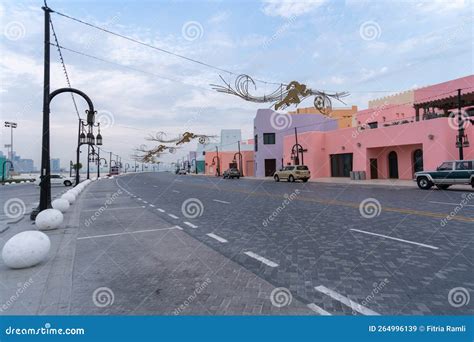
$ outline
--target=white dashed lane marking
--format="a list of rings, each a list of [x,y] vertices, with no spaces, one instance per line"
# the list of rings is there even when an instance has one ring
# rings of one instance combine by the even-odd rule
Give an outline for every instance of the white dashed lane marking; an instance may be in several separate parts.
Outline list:
[[[81,237],[77,238],[77,240],[81,240],[97,238],[110,237],[114,236],[127,235],[141,233],[153,232],[158,231],[168,230],[177,229],[181,229],[182,231],[182,228],[178,226],[172,226],[174,227],[156,229],[148,230],[143,230],[127,232],[116,233],[112,234],[98,235]]]
[[[172,190],[172,192],[179,193],[180,193],[180,192],[176,190]]]
[[[212,233],[210,233],[206,234],[206,235],[222,243],[226,243],[229,242],[225,239],[217,235]]]
[[[192,228],[197,228],[199,227],[189,222],[186,221],[183,223]]]
[[[245,252],[244,253],[244,254],[261,262],[265,264],[270,267],[276,267],[280,266],[276,263],[257,254],[253,252],[249,251]]]
[[[158,211],[163,213],[166,211],[162,209],[160,209],[162,208],[157,208]]]
[[[220,203],[226,204],[230,204],[230,202],[220,200],[216,199],[213,199],[213,201]]]
[[[367,308],[356,302],[355,302],[348,298],[322,285],[319,286],[314,288],[318,291],[336,300],[349,307],[354,311],[356,311],[364,315],[379,315],[378,313]]]
[[[155,207],[155,205],[151,204],[148,205],[151,207]]]
[[[438,250],[439,248],[434,246],[416,242],[402,239],[389,236],[375,233],[370,232],[356,229],[351,229],[349,230],[353,231],[366,234],[371,235],[377,236],[393,240],[406,243],[412,244],[427,248]]]
[[[178,219],[178,217],[177,216],[172,214],[169,214],[167,215],[174,219]]]

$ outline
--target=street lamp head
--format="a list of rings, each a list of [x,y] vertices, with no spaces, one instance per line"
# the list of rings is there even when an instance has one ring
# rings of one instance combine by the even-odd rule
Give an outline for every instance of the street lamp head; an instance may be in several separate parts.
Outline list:
[[[102,140],[102,136],[99,132],[96,138],[96,145],[100,146],[103,145]]]
[[[85,144],[86,142],[86,136],[84,132],[83,131],[80,135],[79,139],[79,143],[81,144]]]
[[[87,135],[87,143],[90,145],[94,145],[95,141],[95,138],[92,132],[89,132]]]

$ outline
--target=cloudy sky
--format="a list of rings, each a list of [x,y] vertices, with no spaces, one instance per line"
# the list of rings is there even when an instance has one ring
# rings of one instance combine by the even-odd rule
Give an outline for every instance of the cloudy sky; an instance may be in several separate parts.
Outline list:
[[[52,9],[147,43],[239,74],[246,73],[257,79],[287,83],[295,79],[313,88],[332,91],[348,91],[351,95],[345,103],[366,109],[368,100],[412,88],[441,82],[473,73],[473,3],[461,0],[431,1],[371,1],[357,0],[335,1],[269,1],[180,1],[67,1],[51,0],[47,3]],[[67,19],[57,14],[51,16],[61,45],[114,63],[107,63],[67,51],[63,53],[72,86],[81,89],[92,98],[103,126],[104,148],[120,154],[125,161],[150,132],[165,131],[170,138],[187,130],[197,133],[219,134],[221,128],[242,128],[244,138],[251,138],[256,110],[265,107],[212,91],[209,83],[219,83],[219,75],[231,81],[231,75],[123,39]],[[43,34],[44,20],[41,1],[17,1],[1,1],[0,9],[1,43],[0,74],[1,118],[19,123],[14,135],[15,150],[24,158],[32,158],[38,166],[40,153],[43,68]],[[61,158],[64,168],[73,159],[77,136],[77,118],[70,95],[64,94],[54,99],[51,108],[51,156]],[[67,85],[56,50],[51,48],[52,90]],[[10,131],[2,126],[0,150],[10,139]],[[271,92],[275,86],[257,82],[258,92]],[[81,116],[86,108],[85,103],[76,96]],[[174,155],[163,160],[173,161],[193,145]]]

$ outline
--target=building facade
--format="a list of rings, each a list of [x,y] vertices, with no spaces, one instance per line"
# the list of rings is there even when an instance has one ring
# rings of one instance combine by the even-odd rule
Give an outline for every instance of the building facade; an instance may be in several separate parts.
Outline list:
[[[464,143],[463,149],[464,159],[474,159],[474,150],[468,141],[474,132],[472,121],[474,118],[474,75],[414,90],[412,103],[402,103],[396,96],[393,104],[388,97],[378,102],[371,108],[360,111],[355,115],[356,127],[327,131],[309,131],[298,134],[299,143],[306,149],[304,162],[310,168],[313,178],[322,177],[349,177],[351,171],[362,171],[368,179],[390,178],[397,179],[411,179],[416,171],[436,169],[443,161],[459,159],[458,127],[458,89],[461,89],[460,100],[464,131]],[[284,136],[284,163],[291,163],[291,149],[295,142],[295,136],[288,135]]]
[[[338,120],[326,116],[321,114],[286,114],[274,111],[270,109],[259,109],[254,120],[254,142],[255,152],[254,163],[255,175],[258,177],[272,176],[275,170],[283,166],[284,162],[284,142],[285,136],[294,136],[296,127],[298,136],[302,133],[312,131],[330,131],[338,129]]]
[[[220,175],[229,167],[238,167],[244,176],[254,176],[254,150],[253,139],[242,139],[241,129],[222,129],[219,141],[206,144],[198,144],[197,152],[198,170],[202,170],[203,173],[210,175],[216,175],[218,170]],[[238,157],[239,147],[242,158]],[[240,158],[242,163],[241,167],[239,164]]]

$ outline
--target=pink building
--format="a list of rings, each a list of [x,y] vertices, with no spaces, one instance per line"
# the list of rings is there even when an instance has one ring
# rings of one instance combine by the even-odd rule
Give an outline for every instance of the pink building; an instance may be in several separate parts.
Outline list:
[[[356,127],[341,129],[326,132],[311,131],[298,134],[298,141],[306,151],[304,155],[305,164],[310,168],[313,178],[322,177],[349,177],[351,171],[364,171],[368,179],[389,178],[412,179],[415,171],[435,169],[442,161],[459,159],[459,148],[456,143],[458,134],[457,112],[458,100],[458,89],[461,89],[461,105],[464,119],[465,139],[473,136],[474,128],[470,120],[474,119],[474,76],[465,77],[412,91],[413,101],[409,103],[391,103],[390,98],[369,109],[360,111],[354,117]],[[296,139],[290,134],[284,137],[284,163],[291,163],[291,151]],[[463,150],[464,159],[474,159],[474,148],[465,142]]]
[[[216,152],[206,152],[205,157],[205,173],[209,175],[214,175],[216,174],[218,162],[219,162],[220,174],[222,175],[224,171],[231,167],[238,167],[238,158],[237,151],[224,151],[222,152],[218,152],[218,159]],[[241,151],[242,157],[242,170],[243,176],[254,176],[254,151]]]

